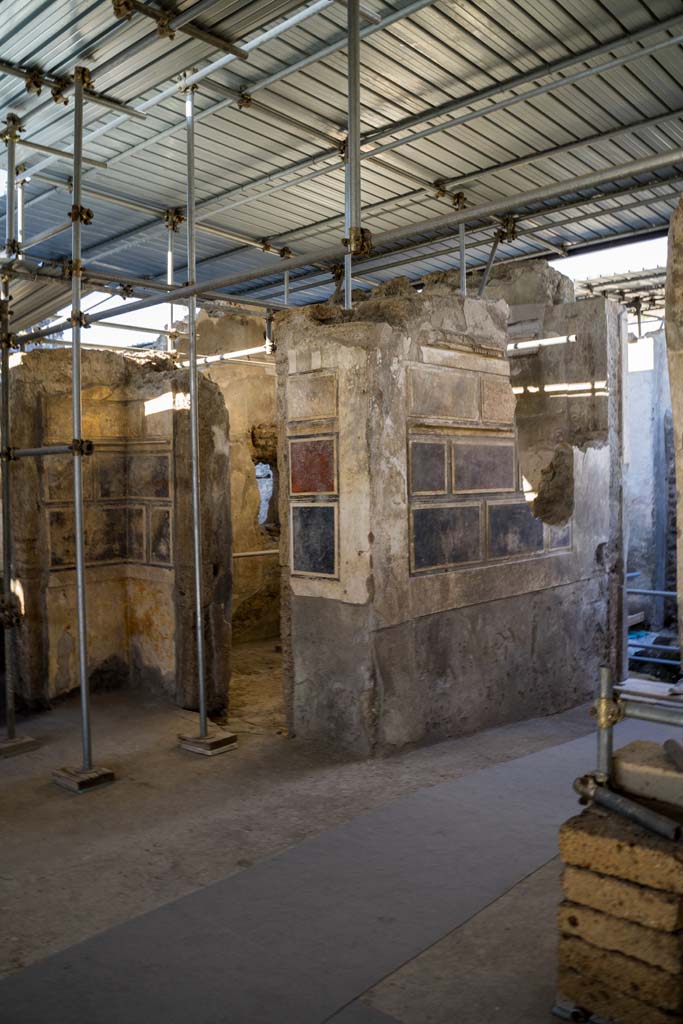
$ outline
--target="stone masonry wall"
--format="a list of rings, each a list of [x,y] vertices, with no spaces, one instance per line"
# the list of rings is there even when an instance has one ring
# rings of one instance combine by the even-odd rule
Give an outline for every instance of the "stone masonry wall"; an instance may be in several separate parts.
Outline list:
[[[571,447],[574,491],[572,514],[557,525],[535,519],[523,492],[516,447],[513,395],[509,378],[505,304],[460,298],[452,275],[432,275],[419,296],[406,283],[392,282],[347,312],[326,303],[277,315],[284,632],[287,706],[291,730],[361,754],[397,748],[409,743],[469,732],[501,722],[569,707],[589,696],[607,649],[611,472],[606,432],[599,444]],[[589,315],[602,317],[602,346],[617,343],[617,319],[601,299]]]
[[[244,362],[216,362],[202,372],[220,388],[230,415],[230,495],[233,541],[233,642],[238,642],[278,636],[280,629],[280,589],[278,556],[279,528],[277,489],[277,443],[275,366],[266,366],[267,356],[259,353],[251,365]],[[198,350],[205,355],[245,350],[263,345],[264,326],[261,318],[230,315],[210,317],[203,313],[198,320]],[[275,485],[270,514],[265,524],[258,523],[260,495],[255,471],[257,463],[266,463],[275,473]]]
[[[93,686],[112,687],[134,685],[165,693],[183,707],[197,707],[193,597],[188,394],[187,371],[177,369],[168,357],[134,358],[106,351],[83,351],[83,434],[95,444],[94,454],[84,460],[85,531],[89,674]],[[70,455],[18,460],[12,464],[14,549],[15,574],[26,612],[19,628],[19,697],[26,705],[39,706],[78,686],[74,569],[72,461]],[[207,693],[211,709],[226,706],[230,652],[230,519],[225,480],[229,472],[227,413],[219,390],[208,381],[200,381],[200,469],[202,476],[202,507]],[[15,358],[11,373],[11,443],[17,449],[71,440],[71,384],[69,350],[34,351]]]

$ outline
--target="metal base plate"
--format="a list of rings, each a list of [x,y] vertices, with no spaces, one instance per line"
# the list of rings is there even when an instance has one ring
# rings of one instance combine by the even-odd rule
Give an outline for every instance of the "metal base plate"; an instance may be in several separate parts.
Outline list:
[[[237,735],[230,733],[220,732],[222,733],[211,733],[205,737],[184,735],[179,735],[179,746],[183,749],[208,756],[212,756],[226,752],[234,748],[237,741]]]
[[[54,782],[61,787],[76,793],[82,793],[99,786],[111,783],[115,780],[114,772],[107,768],[95,767],[89,770],[77,768],[64,767],[54,770],[52,774]]]
[[[604,1018],[592,1015],[590,1011],[565,1002],[560,1002],[552,1009],[552,1015],[560,1020],[571,1021],[583,1024],[613,1024],[613,1022],[609,1021]]]
[[[10,757],[24,753],[35,749],[40,746],[40,741],[29,737],[23,737],[17,736],[12,738],[6,738],[0,739],[0,758]]]

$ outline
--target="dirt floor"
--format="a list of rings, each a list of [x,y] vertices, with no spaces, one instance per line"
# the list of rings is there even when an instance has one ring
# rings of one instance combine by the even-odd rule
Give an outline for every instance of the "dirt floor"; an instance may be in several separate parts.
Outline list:
[[[230,720],[233,730],[265,734],[282,734],[285,729],[282,692],[282,662],[281,645],[277,639],[238,644],[232,651],[232,673],[230,687]]]
[[[62,701],[54,710],[21,723],[21,730],[42,740],[39,750],[0,762],[0,819],[3,823],[0,862],[0,974],[12,973],[51,953],[243,869],[290,846],[407,793],[586,735],[594,728],[585,708],[371,761],[349,760],[311,743],[286,738],[283,728],[277,643],[272,641],[236,649],[231,727],[238,735],[237,749],[211,760],[178,749],[176,735],[196,728],[196,716],[138,692],[96,693],[91,701],[95,762],[116,771],[116,783],[80,797],[59,789],[51,782],[51,769],[79,760],[79,700]],[[443,1008],[466,997],[474,1015],[457,1017],[458,1024],[481,1020],[502,1004],[490,1020],[547,1024],[545,1008],[552,997],[554,962],[554,908],[559,899],[556,867],[537,871],[516,900],[507,896],[446,938],[366,996],[368,1003],[407,1024],[456,1019],[443,1016]],[[528,961],[536,985],[510,984],[515,1005],[504,1005],[509,993],[491,990],[475,962],[477,955],[499,957],[501,937],[514,918],[517,935],[527,926]],[[452,955],[472,963],[465,976],[472,993],[454,989],[455,980],[441,969],[439,957]],[[442,993],[430,1016],[421,1016],[419,989]]]

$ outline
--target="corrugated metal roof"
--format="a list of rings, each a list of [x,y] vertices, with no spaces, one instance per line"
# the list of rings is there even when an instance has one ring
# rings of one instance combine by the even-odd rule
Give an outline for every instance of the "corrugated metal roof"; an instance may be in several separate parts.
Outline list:
[[[683,10],[678,0],[622,0],[615,6],[596,0],[443,0],[418,4],[402,0],[365,0],[363,5],[389,24],[378,30],[368,24],[362,47],[362,130],[382,137],[364,148],[402,142],[362,164],[364,224],[374,232],[415,227],[411,241],[384,247],[356,266],[365,287],[402,272],[416,279],[433,270],[458,266],[457,242],[447,230],[421,231],[421,222],[448,212],[456,192],[463,190],[468,207],[556,183],[558,197],[518,211],[517,239],[500,243],[497,259],[512,259],[664,231],[682,185],[683,163],[575,194],[576,177],[683,146],[683,62],[677,32],[683,36]],[[248,60],[231,59],[202,81],[196,94],[197,212],[207,225],[310,255],[337,243],[343,234],[344,172],[334,146],[345,136],[346,80],[344,3],[282,0],[217,0],[195,23],[251,50]],[[0,24],[0,59],[62,77],[80,63],[92,69],[95,88],[120,101],[148,109],[144,122],[86,104],[86,155],[108,163],[107,169],[86,168],[84,186],[133,202],[133,209],[85,194],[96,218],[83,231],[85,263],[97,269],[164,280],[166,255],[163,209],[184,204],[186,175],[182,95],[174,93],[154,102],[184,71],[203,68],[223,55],[217,47],[177,32],[173,39],[158,37],[154,22],[136,13],[127,21],[116,18],[111,3],[81,0],[3,0]],[[282,300],[283,282],[279,256],[200,231],[197,251],[199,280],[264,268],[258,279],[231,289],[230,293]],[[71,200],[65,188],[71,166],[23,148],[18,158],[37,173],[26,189],[27,237],[63,222]],[[0,106],[25,118],[26,138],[70,150],[72,109],[26,92],[22,81],[0,73]],[[333,289],[330,274],[311,266],[291,272],[292,302],[325,299]],[[475,219],[468,227],[468,267],[485,262],[497,222]],[[535,88],[660,44],[636,59],[542,93]],[[48,261],[70,257],[67,231],[30,251]],[[261,34],[301,11],[299,23],[255,46]],[[183,231],[176,238],[177,280],[185,279]],[[545,63],[577,57],[573,66],[549,75]],[[239,108],[226,90],[251,94],[252,104]],[[421,125],[404,129],[394,123],[421,114]],[[589,49],[614,42],[602,55],[580,60]],[[510,80],[537,70],[532,82],[519,86]],[[457,101],[457,109],[437,115],[432,108]],[[650,27],[652,32],[636,41],[627,37]],[[496,94],[484,99],[472,95],[494,87]],[[436,181],[446,182],[445,195],[437,196]],[[414,138],[431,125],[434,133]],[[678,15],[678,23],[657,27]]]

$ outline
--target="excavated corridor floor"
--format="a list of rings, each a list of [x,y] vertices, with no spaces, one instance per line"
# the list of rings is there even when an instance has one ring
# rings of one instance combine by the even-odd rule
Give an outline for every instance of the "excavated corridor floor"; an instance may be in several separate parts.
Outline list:
[[[78,762],[78,702],[69,700],[21,725],[43,743],[37,751],[0,763],[0,818],[3,824],[0,863],[0,972],[8,975],[83,940],[260,865],[315,838],[325,842],[329,830],[387,810],[399,798],[436,799],[441,784],[568,743],[593,731],[585,708],[544,719],[537,719],[367,762],[341,758],[320,747],[284,736],[279,688],[279,657],[275,641],[236,653],[234,713],[229,724],[240,736],[237,750],[208,760],[177,749],[176,733],[193,728],[197,717],[135,692],[101,693],[92,697],[95,761],[116,770],[116,783],[78,798],[55,787],[49,778],[52,767]],[[489,1020],[547,1024],[553,992],[555,907],[559,898],[558,871],[551,859],[535,865],[532,873],[451,931],[443,929],[440,940],[372,986],[343,1020],[430,1024]],[[495,985],[485,965],[496,964]],[[226,1020],[240,1024],[243,1017],[227,1015]],[[515,941],[511,960],[509,942],[514,931]]]

